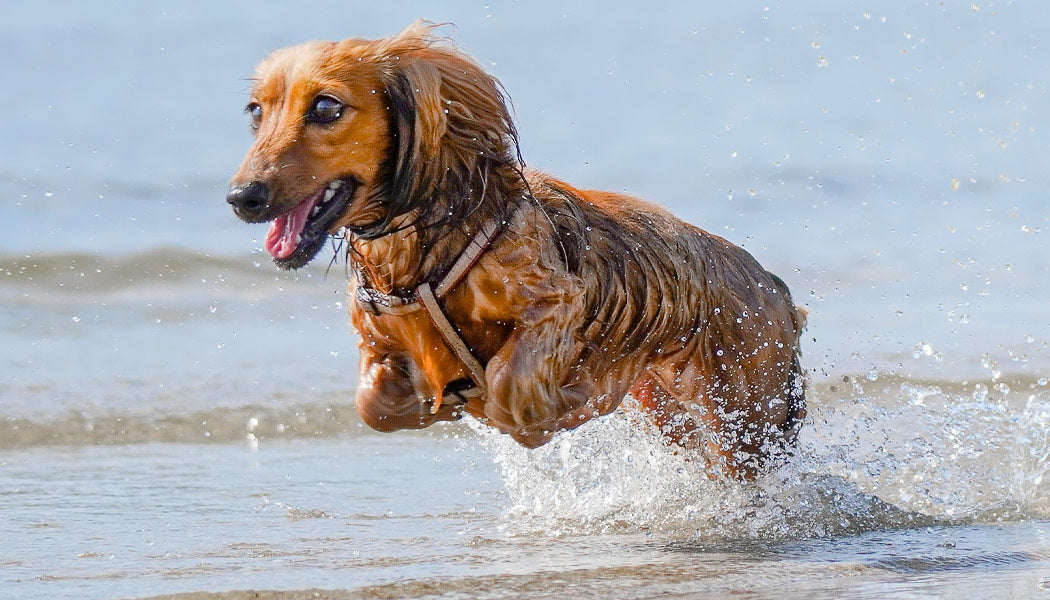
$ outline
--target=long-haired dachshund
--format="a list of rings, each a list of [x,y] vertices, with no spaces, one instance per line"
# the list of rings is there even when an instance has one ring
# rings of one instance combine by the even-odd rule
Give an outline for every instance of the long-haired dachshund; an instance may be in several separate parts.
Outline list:
[[[799,340],[805,313],[793,305],[787,286],[740,247],[672,216],[662,208],[623,194],[579,189],[544,173],[524,170],[515,129],[500,82],[420,21],[392,38],[309,43],[279,50],[258,65],[248,109],[255,141],[231,183],[227,199],[238,217],[252,223],[271,222],[264,245],[280,268],[297,269],[312,260],[331,235],[345,236],[351,277],[351,320],[362,337],[356,407],[365,424],[382,431],[424,427],[470,414],[531,448],[546,443],[554,434],[615,410],[629,392],[664,437],[685,448],[699,449],[713,473],[746,478],[793,443],[804,415],[804,377],[799,365]]]

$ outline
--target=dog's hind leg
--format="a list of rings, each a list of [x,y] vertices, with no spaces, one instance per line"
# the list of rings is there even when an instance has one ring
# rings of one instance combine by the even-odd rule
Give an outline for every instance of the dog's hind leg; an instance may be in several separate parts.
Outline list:
[[[361,348],[361,371],[355,400],[356,410],[363,421],[374,430],[388,432],[403,429],[415,429],[427,427],[435,422],[459,419],[462,414],[461,408],[445,402],[433,413],[434,399],[422,397],[417,390],[419,376],[415,365],[409,357],[403,354],[379,354],[366,346]]]
[[[631,395],[651,422],[667,440],[685,449],[699,451],[707,463],[709,472],[713,476],[720,472],[736,475],[733,464],[724,458],[718,433],[718,424],[713,415],[713,411],[709,411],[706,399],[696,399],[688,403],[684,402],[668,391],[653,374],[648,372],[629,389]]]
[[[782,363],[766,363],[750,368],[723,368],[721,361],[709,362],[697,354],[650,367],[647,372],[631,389],[631,393],[652,421],[670,441],[685,448],[702,450],[713,473],[746,479],[752,478],[770,458],[780,457],[793,443],[804,414],[804,394],[797,358],[789,355]],[[778,367],[785,372],[773,371]]]

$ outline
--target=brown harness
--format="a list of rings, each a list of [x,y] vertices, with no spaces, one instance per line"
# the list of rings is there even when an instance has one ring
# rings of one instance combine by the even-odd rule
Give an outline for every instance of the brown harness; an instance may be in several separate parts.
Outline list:
[[[460,282],[488,248],[500,230],[500,222],[491,222],[479,231],[471,240],[450,269],[436,285],[425,282],[416,287],[409,297],[384,293],[367,285],[361,264],[355,265],[357,284],[356,301],[361,308],[374,315],[401,315],[423,309],[442,336],[449,348],[467,369],[471,381],[459,380],[450,383],[443,393],[459,396],[464,402],[469,398],[483,396],[486,392],[485,367],[444,311],[439,301]]]

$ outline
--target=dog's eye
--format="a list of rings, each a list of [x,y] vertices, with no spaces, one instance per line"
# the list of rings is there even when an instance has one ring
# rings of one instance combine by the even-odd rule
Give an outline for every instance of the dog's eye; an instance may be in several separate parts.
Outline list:
[[[262,117],[262,108],[260,104],[253,102],[246,105],[245,112],[249,114],[251,119],[251,126],[253,130],[258,130]]]
[[[320,95],[315,100],[306,115],[307,122],[325,124],[330,123],[340,118],[344,109],[344,105],[338,100],[330,96]]]

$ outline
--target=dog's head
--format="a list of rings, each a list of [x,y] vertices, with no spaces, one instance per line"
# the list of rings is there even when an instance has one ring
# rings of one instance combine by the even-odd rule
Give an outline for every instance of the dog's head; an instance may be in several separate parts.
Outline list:
[[[518,164],[517,135],[498,81],[465,55],[432,36],[433,26],[419,21],[393,37],[377,40],[350,39],[339,42],[313,42],[276,51],[258,66],[247,109],[255,141],[231,183],[227,198],[237,216],[250,223],[272,222],[264,245],[281,268],[299,268],[316,256],[329,236],[344,228],[362,239],[376,238],[408,225],[454,221],[468,214],[483,196],[491,167]]]

